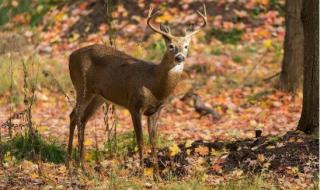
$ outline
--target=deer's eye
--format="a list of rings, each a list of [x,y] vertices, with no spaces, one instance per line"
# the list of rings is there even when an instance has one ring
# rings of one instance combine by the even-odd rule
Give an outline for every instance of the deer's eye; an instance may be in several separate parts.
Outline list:
[[[173,50],[174,49],[174,45],[172,44],[170,44],[169,47],[170,50]]]
[[[188,49],[188,45],[185,45],[184,48],[187,49]]]

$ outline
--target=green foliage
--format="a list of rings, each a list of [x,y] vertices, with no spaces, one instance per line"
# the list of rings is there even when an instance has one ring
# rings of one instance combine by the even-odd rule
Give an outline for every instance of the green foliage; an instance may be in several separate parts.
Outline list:
[[[282,2],[278,0],[270,0],[270,9],[274,9],[278,11],[281,16],[282,14],[282,17],[285,13],[284,3],[282,3],[283,1]]]
[[[130,152],[135,152],[139,149],[138,148],[135,135],[133,131],[130,131],[119,134],[117,134],[116,141],[116,142],[113,141],[109,143],[107,142],[106,141],[104,145],[106,152],[110,152],[111,148],[117,155],[126,155]],[[171,142],[162,138],[160,135],[157,139],[157,146],[158,148],[162,148],[168,146]],[[145,131],[143,138],[146,145],[150,145],[149,141],[149,137]],[[101,156],[101,152],[96,152],[92,155],[97,156]],[[111,147],[116,146],[113,148]]]
[[[166,47],[165,43],[163,39],[159,39],[161,40],[158,40],[151,44],[147,47],[148,56],[145,58],[148,60],[160,60],[162,57],[166,49]]]
[[[277,189],[277,188],[274,182],[271,181],[266,179],[262,176],[257,176],[255,177],[249,177],[238,180],[231,180],[226,183],[220,185],[217,189],[222,190],[232,190],[236,189],[247,190],[268,189],[273,190]]]
[[[242,35],[243,35],[243,31],[238,29],[234,29],[227,31],[225,31],[218,29],[213,28],[211,31],[210,30],[206,36],[207,39],[210,39],[212,36],[217,38],[219,40],[224,43],[235,44],[236,44],[241,41]]]
[[[242,60],[241,56],[237,55],[236,55],[232,58],[233,60],[233,61],[237,63],[241,63],[242,61]]]
[[[116,140],[112,140],[111,142],[105,142],[105,145],[104,145],[107,152],[113,151],[119,155],[124,155],[130,152],[134,151],[135,147],[136,147],[136,143],[135,139],[134,134],[133,132],[125,132],[127,133],[122,133],[117,135]]]
[[[210,53],[214,55],[218,56],[222,54],[222,52],[221,48],[217,47],[213,47],[210,49]]]
[[[281,137],[279,136],[270,136],[268,139],[269,142],[275,143],[279,141],[280,139],[281,141]]]
[[[57,163],[62,163],[65,161],[65,157],[66,153],[64,147],[55,142],[46,142],[40,135],[36,133],[33,139],[30,134],[24,133],[26,134],[21,134],[14,137],[1,145],[3,148],[2,155],[4,155],[8,152],[10,152],[15,158],[19,160],[26,159],[32,159],[32,154],[41,155],[41,158],[43,161]]]
[[[278,60],[282,59],[283,54],[283,50],[282,45],[277,43],[273,43],[272,46],[273,49],[275,53],[277,59],[280,59]]]
[[[203,185],[197,180],[193,180],[195,181],[189,181],[181,183],[175,182],[169,184],[163,189],[176,190],[183,190],[187,189],[192,190],[203,190],[210,189],[210,188]]]
[[[257,49],[256,44],[249,44],[251,45],[246,45],[245,48],[245,52],[250,53],[256,53],[257,51]]]
[[[250,12],[251,16],[255,17],[258,16],[262,11],[263,13],[263,9],[261,7],[257,6],[255,6]]]
[[[130,179],[120,178],[117,177],[117,172],[119,172],[120,171],[113,170],[111,169],[109,173],[110,178],[109,179],[107,183],[101,186],[103,187],[100,188],[107,189],[118,189],[122,190],[131,189],[135,190],[146,189],[144,185],[144,184],[139,181],[134,180]],[[157,189],[164,190],[187,190],[185,189],[192,190],[206,190],[213,189],[208,186],[203,185],[199,180],[182,180],[184,181],[178,180],[170,180],[163,184],[159,184],[155,185],[151,183],[150,184]]]
[[[310,188],[310,190],[318,190],[319,188],[319,174],[315,174],[317,175],[314,175],[312,182],[313,183],[313,187]]]
[[[65,0],[40,0],[36,1],[28,0],[24,0],[14,1],[17,3],[13,3],[13,1],[7,0],[0,0],[0,26],[5,24],[13,17],[19,14],[27,14],[22,16],[29,20],[29,22],[30,26],[34,26],[38,24],[42,19],[46,12],[47,13],[50,9],[50,8],[58,4],[59,3],[65,2]]]

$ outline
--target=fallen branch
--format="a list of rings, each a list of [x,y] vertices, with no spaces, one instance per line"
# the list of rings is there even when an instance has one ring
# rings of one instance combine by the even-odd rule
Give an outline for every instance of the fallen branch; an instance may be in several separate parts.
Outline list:
[[[196,94],[192,92],[187,92],[181,99],[181,101],[184,101],[188,99],[188,98],[192,98],[194,103],[193,105],[195,109],[196,112],[200,114],[200,119],[203,116],[210,114],[212,117],[212,119],[213,121],[218,120],[221,118],[220,116],[214,109],[207,106],[203,103],[199,95]]]
[[[262,80],[265,82],[267,82],[280,75],[281,72],[277,72],[277,73],[271,76],[264,79]]]
[[[49,77],[57,88],[58,88],[58,92],[62,93],[66,98],[69,104],[72,105],[70,98],[64,90],[61,84],[60,83],[54,76],[51,72],[47,70],[43,70],[42,72],[45,77]]]

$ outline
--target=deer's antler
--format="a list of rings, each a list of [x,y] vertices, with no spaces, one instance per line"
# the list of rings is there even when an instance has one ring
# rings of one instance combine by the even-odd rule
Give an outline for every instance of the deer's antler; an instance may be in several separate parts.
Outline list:
[[[159,29],[158,29],[151,24],[151,19],[155,17],[159,12],[160,11],[155,11],[153,14],[153,9],[154,8],[150,7],[147,20],[147,25],[155,32],[163,35],[169,38],[174,38],[174,36],[169,33],[162,31]]]
[[[207,24],[207,18],[206,7],[204,3],[203,6],[203,13],[202,13],[198,10],[197,9],[197,14],[203,19],[203,23],[201,27],[202,28],[204,28]],[[194,35],[195,34],[201,30],[199,29],[197,30],[196,30],[188,34],[188,36]]]

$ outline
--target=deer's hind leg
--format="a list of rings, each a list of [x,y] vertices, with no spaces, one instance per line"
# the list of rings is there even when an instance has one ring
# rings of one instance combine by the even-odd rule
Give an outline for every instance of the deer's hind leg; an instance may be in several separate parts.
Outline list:
[[[78,126],[78,133],[80,132],[79,128],[82,128],[82,125],[81,118],[84,112],[84,111],[91,100],[92,96],[84,97],[86,96],[81,96],[77,95],[77,101],[75,106],[72,111],[70,115],[69,137],[68,146],[68,152],[66,165],[68,168],[71,160],[73,144],[74,132],[76,126]],[[79,135],[78,136],[79,138]]]
[[[67,157],[66,166],[68,169],[70,164],[72,151],[73,146],[73,142],[74,132],[77,122],[76,113],[76,108],[73,108],[72,112],[71,112],[69,117],[70,117],[69,135],[68,148],[67,153]]]
[[[95,97],[89,98],[87,100],[91,99],[89,103],[90,104],[87,104],[85,109],[77,107],[74,108],[70,115],[70,131],[69,138],[68,151],[68,155],[67,166],[69,166],[69,163],[71,159],[74,131],[77,124],[80,123],[78,129],[78,137],[79,149],[78,147],[79,153],[77,162],[78,166],[80,161],[83,166],[83,160],[84,144],[83,146],[84,140],[84,136],[85,126],[88,121],[102,104],[104,103],[104,99],[102,97],[98,96],[93,96]],[[76,109],[79,109],[78,112],[83,112],[80,117],[80,115],[79,114],[80,122],[78,120]]]
[[[85,111],[92,100],[93,100],[94,96],[93,94],[84,94],[86,95],[81,94],[77,94],[77,100],[76,105],[74,109],[74,114],[72,117],[71,121],[74,121],[75,122],[78,130],[78,154],[79,152],[76,162],[77,166],[80,166],[80,162],[82,162],[81,158],[83,158],[83,146],[80,145],[83,144],[84,138],[84,123],[82,118],[85,116]],[[74,134],[74,128],[76,127],[71,128],[70,126],[70,136],[69,142],[71,142],[71,147],[67,149],[69,150],[72,149],[72,141],[70,140],[73,140],[71,136],[72,135]],[[72,152],[72,151],[73,150],[69,151]]]
[[[104,99],[100,96],[96,95],[90,102],[87,106],[81,118],[81,128],[78,128],[79,154],[79,160],[78,160],[83,167],[84,165],[84,143],[85,127],[88,121],[94,114],[98,109],[104,102]]]

